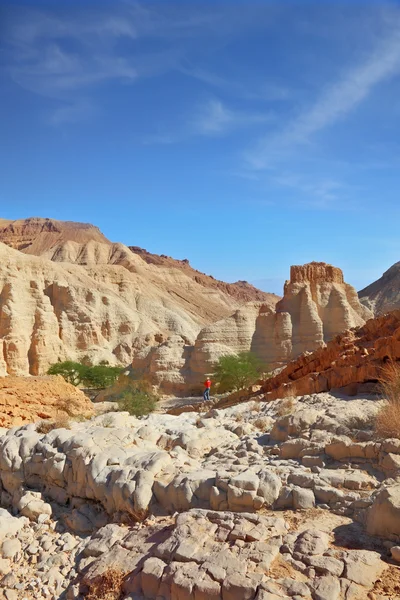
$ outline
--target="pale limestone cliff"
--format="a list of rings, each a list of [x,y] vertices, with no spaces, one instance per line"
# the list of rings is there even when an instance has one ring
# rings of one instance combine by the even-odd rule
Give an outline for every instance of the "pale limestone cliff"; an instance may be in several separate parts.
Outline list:
[[[197,303],[203,302],[203,311],[186,310],[186,300],[180,301],[173,297],[173,290],[179,289],[174,273],[165,272],[163,286],[157,284],[157,278],[149,277],[146,264],[136,274],[120,266],[94,265],[83,268],[77,265],[65,263],[61,264],[33,256],[27,256],[0,243],[0,375],[12,374],[16,375],[39,374],[45,372],[50,364],[64,359],[97,361],[106,360],[112,363],[130,364],[133,354],[133,348],[156,343],[176,332],[188,343],[193,343],[202,325],[214,314],[224,309],[214,299],[210,299],[207,305],[199,290]],[[187,295],[196,293],[196,283],[191,288],[187,285]],[[227,298],[225,311],[229,311],[229,302]],[[168,285],[170,281],[175,283],[175,288]]]
[[[285,283],[284,296],[278,303],[249,303],[237,310],[232,315],[202,329],[192,348],[176,340],[164,343],[162,348],[146,349],[146,354],[134,359],[132,366],[150,374],[154,382],[164,388],[170,388],[172,381],[190,385],[200,382],[206,373],[211,373],[220,356],[245,351],[253,351],[269,369],[282,366],[306,351],[313,351],[322,347],[337,334],[349,328],[360,326],[372,315],[371,311],[360,303],[353,287],[344,282],[342,270],[323,263],[312,263],[302,266],[291,267],[291,280]],[[158,363],[158,369],[153,368],[154,363]]]

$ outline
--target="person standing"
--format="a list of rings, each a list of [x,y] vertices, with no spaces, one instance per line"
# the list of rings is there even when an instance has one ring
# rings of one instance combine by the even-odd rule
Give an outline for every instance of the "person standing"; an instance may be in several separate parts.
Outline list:
[[[209,401],[210,399],[210,395],[211,381],[209,377],[208,376],[206,380],[204,383],[205,388],[204,392],[203,397],[205,401]]]

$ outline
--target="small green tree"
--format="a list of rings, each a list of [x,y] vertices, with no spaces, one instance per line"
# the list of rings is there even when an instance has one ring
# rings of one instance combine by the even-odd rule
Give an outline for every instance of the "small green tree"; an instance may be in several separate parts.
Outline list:
[[[119,384],[123,387],[116,400],[120,410],[129,412],[130,415],[137,416],[142,416],[148,414],[154,410],[158,401],[158,396],[152,391],[152,387],[148,382],[141,380],[133,380],[126,377],[119,380]]]
[[[50,375],[60,375],[68,382],[76,386],[81,384],[88,388],[101,389],[111,386],[118,378],[122,371],[121,367],[114,367],[103,364],[90,367],[77,362],[69,361],[64,361],[53,365],[49,368],[47,373]]]
[[[55,363],[48,369],[47,374],[50,375],[60,375],[69,383],[75,386],[79,385],[85,378],[87,373],[88,367],[77,362],[69,361],[65,361],[63,362]]]
[[[242,352],[237,355],[227,355],[220,357],[214,372],[214,380],[217,385],[219,391],[223,392],[230,391],[237,391],[248,387],[257,381],[263,370],[263,365],[256,355],[250,352]]]

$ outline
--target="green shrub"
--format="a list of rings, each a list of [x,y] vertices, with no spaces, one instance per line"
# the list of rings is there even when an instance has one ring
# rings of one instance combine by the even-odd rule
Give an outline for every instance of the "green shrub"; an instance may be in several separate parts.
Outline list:
[[[118,406],[121,411],[126,411],[133,416],[142,416],[150,413],[155,409],[158,401],[158,397],[152,390],[151,386],[146,381],[140,380],[129,380],[126,378],[128,380],[121,390],[116,399]]]
[[[234,391],[238,391],[248,387],[257,381],[264,369],[260,360],[252,352],[242,352],[237,355],[227,355],[220,357],[215,369],[213,378],[219,392]]]

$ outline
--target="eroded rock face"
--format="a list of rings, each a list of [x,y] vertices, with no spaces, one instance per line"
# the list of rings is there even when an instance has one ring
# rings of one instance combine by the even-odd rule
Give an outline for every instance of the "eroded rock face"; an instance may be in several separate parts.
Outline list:
[[[85,415],[89,416],[93,414],[92,404],[82,392],[72,385],[68,383],[60,376],[49,376],[40,378],[30,377],[0,377],[0,427],[16,426],[43,420],[73,416]]]
[[[361,326],[373,313],[359,302],[356,291],[349,285],[345,283],[341,269],[322,263],[311,263],[303,266],[292,266],[291,271],[291,279],[285,285],[283,298],[278,303],[264,302],[246,304],[230,316],[204,328],[200,332],[193,347],[182,344],[180,354],[176,344],[164,346],[162,353],[164,366],[152,380],[167,389],[171,381],[176,381],[176,373],[179,372],[179,382],[181,386],[193,384],[202,380],[205,373],[210,373],[220,356],[245,351],[252,351],[269,367],[281,366],[305,352],[325,347],[326,343],[339,333],[353,327]],[[133,362],[133,368],[144,367],[147,373],[154,373],[152,365],[160,359],[160,349],[145,350],[147,362],[143,362],[143,356],[138,353]],[[174,365],[169,372],[169,364]]]

